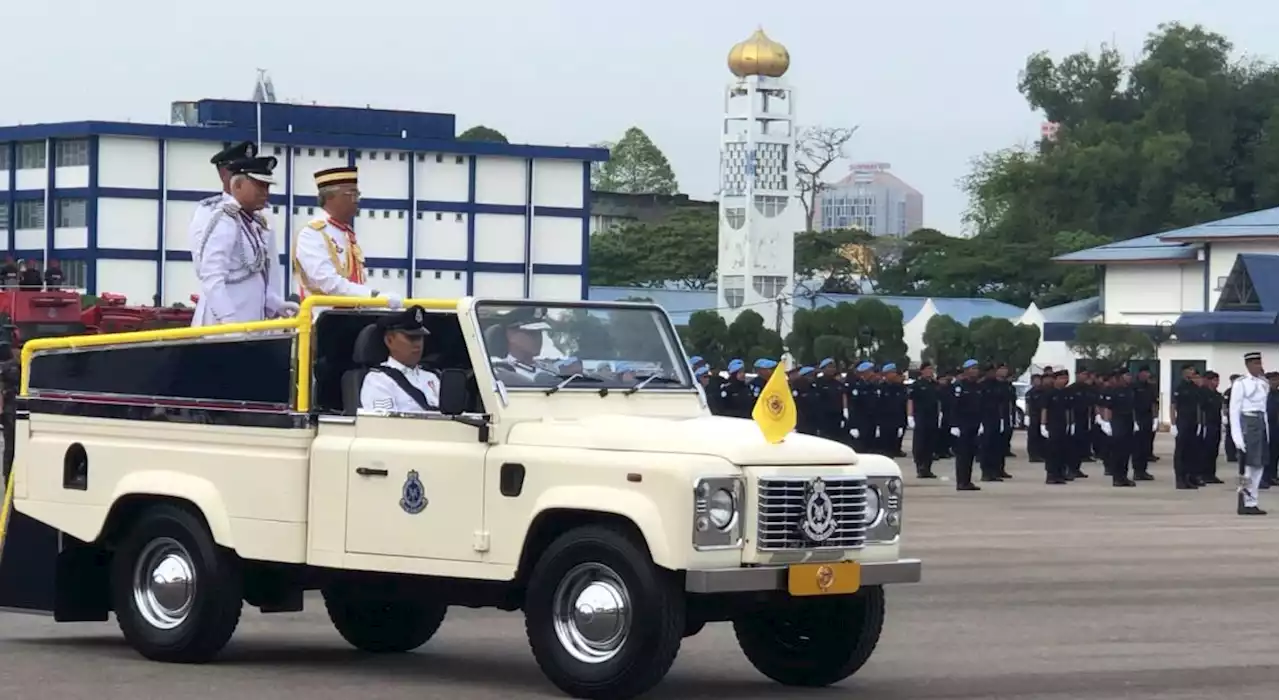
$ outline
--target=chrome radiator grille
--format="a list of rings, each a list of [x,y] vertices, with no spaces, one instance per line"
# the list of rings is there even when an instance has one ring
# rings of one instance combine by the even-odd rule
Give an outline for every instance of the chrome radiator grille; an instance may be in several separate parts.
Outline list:
[[[757,483],[757,550],[771,551],[860,548],[864,546],[866,535],[867,483],[865,477],[835,477],[828,479],[798,478],[782,478],[760,479]],[[829,499],[831,523],[825,521],[820,517],[815,523],[808,513],[808,506],[814,490],[821,490]],[[824,539],[818,540],[806,534],[806,530],[831,533]],[[817,508],[819,517],[825,512],[823,508]]]

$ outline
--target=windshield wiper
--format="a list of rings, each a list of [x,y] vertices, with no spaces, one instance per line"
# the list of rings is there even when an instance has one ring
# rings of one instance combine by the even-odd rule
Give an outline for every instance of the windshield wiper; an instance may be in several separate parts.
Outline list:
[[[549,396],[559,391],[575,381],[580,380],[599,383],[605,381],[597,377],[587,376],[579,373],[575,373],[570,375],[557,375],[561,380],[558,384],[553,387],[547,389],[544,393]]]
[[[642,376],[638,377],[639,381],[625,392],[624,395],[631,395],[638,392],[652,382],[659,382],[668,384],[677,383],[675,384],[683,383],[679,380],[673,379],[662,375],[654,374],[652,375]]]

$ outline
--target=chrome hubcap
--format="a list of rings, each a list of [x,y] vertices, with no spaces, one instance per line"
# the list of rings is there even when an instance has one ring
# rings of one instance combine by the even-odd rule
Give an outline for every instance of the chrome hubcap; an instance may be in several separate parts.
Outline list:
[[[142,618],[153,627],[166,630],[176,628],[186,620],[194,601],[196,586],[195,566],[189,553],[182,544],[171,538],[157,538],[146,545],[135,563],[133,579],[133,595],[135,606]]]
[[[555,632],[563,648],[578,661],[594,664],[602,663],[614,658],[624,645],[631,627],[632,613],[629,593],[620,576],[609,567],[596,563],[584,563],[575,567],[566,574],[556,589],[553,602]]]

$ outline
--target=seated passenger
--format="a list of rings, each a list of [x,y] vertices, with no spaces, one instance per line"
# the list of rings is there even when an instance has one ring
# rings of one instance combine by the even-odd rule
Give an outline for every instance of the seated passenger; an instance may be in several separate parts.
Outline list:
[[[550,381],[554,383],[555,375],[536,365],[535,358],[542,348],[544,331],[550,330],[550,326],[534,307],[520,307],[506,313],[496,324],[504,329],[508,355],[494,362],[495,374],[505,381],[509,376],[513,379],[537,383]]]
[[[424,339],[429,333],[425,325],[425,313],[421,307],[414,306],[401,312],[383,317],[378,321],[389,356],[381,365],[370,368],[363,381],[360,394],[360,406],[365,409],[400,412],[425,412],[437,410],[440,381],[435,374],[418,367],[424,352]]]

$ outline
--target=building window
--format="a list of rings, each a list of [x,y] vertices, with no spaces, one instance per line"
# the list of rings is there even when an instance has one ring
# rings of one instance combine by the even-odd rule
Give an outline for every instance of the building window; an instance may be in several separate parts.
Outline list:
[[[16,203],[14,214],[15,224],[15,230],[45,229],[45,210],[43,201],[35,200],[24,200]]]
[[[460,213],[456,213],[455,216],[455,222],[456,222],[460,223],[464,221],[464,214]]]
[[[442,278],[442,272],[437,270],[438,271],[434,271],[434,278],[438,280]]]
[[[9,144],[5,143],[0,143],[0,170],[6,170],[10,169],[9,156]]]
[[[9,212],[7,203],[0,203],[0,229],[7,229],[9,220]]]
[[[454,276],[454,280],[460,280],[463,273],[455,271]]]
[[[75,140],[55,141],[55,167],[76,167],[88,165],[88,158],[89,144],[87,138]]]
[[[442,163],[443,161],[443,154],[436,153],[438,154],[435,155],[435,159],[437,163]]]
[[[57,204],[57,212],[56,227],[61,228],[79,228],[87,226],[87,201],[83,199],[58,199]]]
[[[64,286],[69,287],[82,289],[87,288],[88,274],[88,265],[86,260],[66,260],[59,263],[64,276]]]
[[[753,280],[753,287],[758,294],[766,299],[775,299],[785,292],[786,277],[782,276],[755,276]]]
[[[18,169],[41,169],[46,167],[46,146],[44,142],[27,142],[19,145],[18,152]]]
[[[441,212],[436,212],[435,215],[435,220],[438,221],[442,221],[443,215]]]
[[[465,161],[464,156],[459,155],[455,157],[455,164],[463,164]]]

